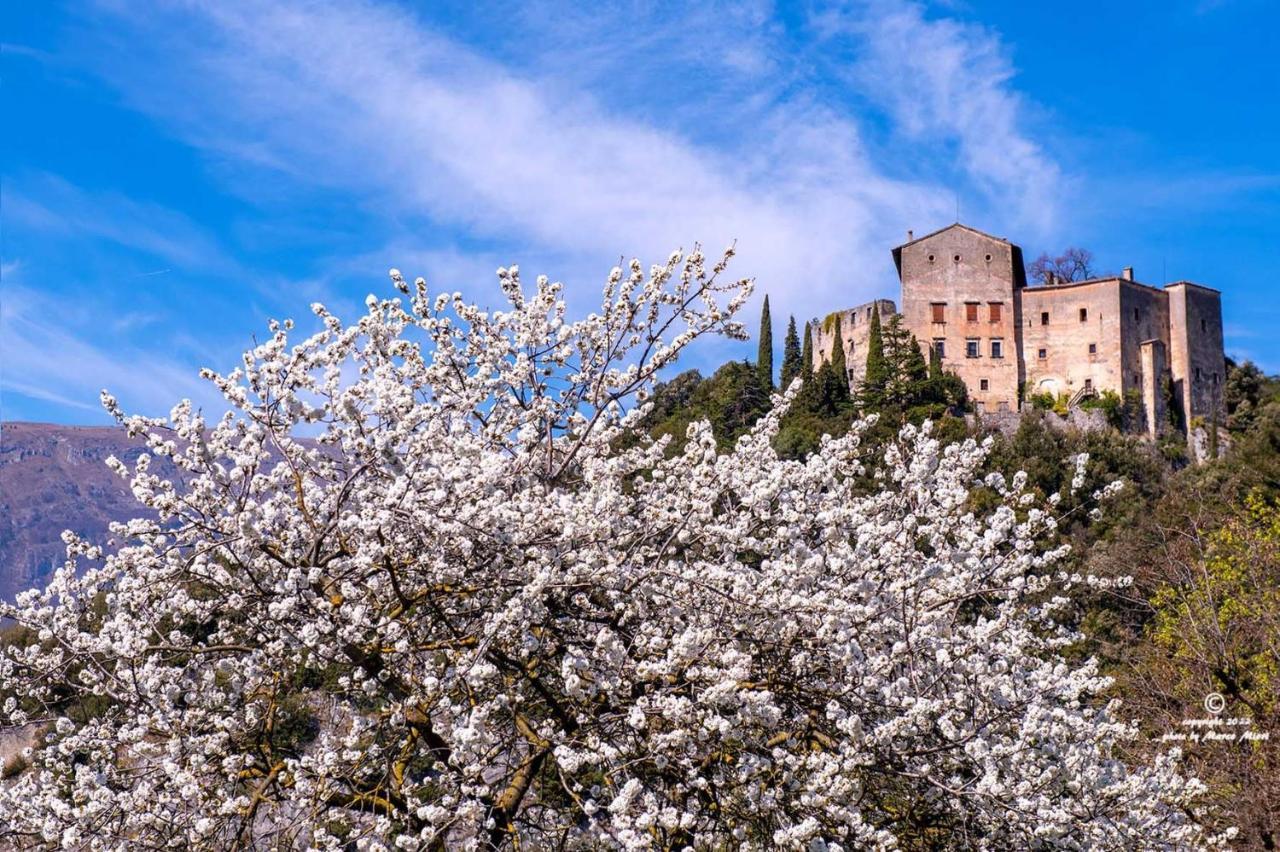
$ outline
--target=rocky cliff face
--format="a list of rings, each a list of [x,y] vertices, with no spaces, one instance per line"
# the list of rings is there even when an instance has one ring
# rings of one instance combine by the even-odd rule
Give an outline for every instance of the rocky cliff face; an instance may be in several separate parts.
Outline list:
[[[108,427],[81,427],[15,422],[0,423],[0,597],[11,601],[18,591],[45,583],[53,569],[66,558],[60,535],[64,528],[105,544],[108,524],[143,514],[146,510],[135,501],[125,482],[114,475],[104,463],[111,454],[130,465],[144,449],[140,441],[128,438],[123,429]],[[157,464],[155,472],[166,476],[170,472]]]

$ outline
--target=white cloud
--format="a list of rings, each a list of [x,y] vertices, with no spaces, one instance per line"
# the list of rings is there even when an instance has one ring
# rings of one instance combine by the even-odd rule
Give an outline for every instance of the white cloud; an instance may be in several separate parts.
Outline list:
[[[908,138],[955,143],[957,166],[992,201],[1017,211],[1017,220],[1045,232],[1051,227],[1063,189],[1062,171],[1025,129],[1026,105],[1010,83],[1016,74],[998,34],[990,29],[951,18],[927,18],[924,4],[871,0],[841,11],[818,16],[818,23],[830,38],[857,37],[860,47],[857,60],[847,71],[865,95],[886,108],[898,129]]]
[[[261,168],[357,193],[371,209],[388,214],[425,214],[441,226],[520,248],[518,253],[561,258],[572,271],[596,271],[625,253],[653,257],[698,238],[713,251],[735,238],[741,247],[738,271],[755,275],[781,310],[807,315],[886,292],[893,279],[887,251],[909,226],[924,230],[948,221],[954,204],[950,187],[901,167],[886,168],[863,143],[858,116],[814,91],[780,95],[762,81],[768,96],[747,110],[700,115],[703,125],[730,122],[714,135],[683,131],[630,111],[574,86],[575,74],[523,73],[433,32],[409,12],[383,4],[357,2],[335,6],[220,2],[186,7],[151,31],[151,12],[132,11],[133,42],[144,56],[140,64],[103,68],[135,105],[155,114],[225,163],[252,164],[254,192]],[[891,116],[913,136],[960,140],[959,168],[999,202],[987,210],[1025,210],[1040,223],[1058,172],[1018,129],[1019,101],[1008,89],[1009,68],[994,34],[972,26],[924,20],[920,8],[870,5],[827,18],[870,46],[851,79],[875,83]],[[768,38],[749,37],[769,22],[758,10],[731,22],[735,41],[711,41],[722,67],[757,79],[774,67]],[[920,27],[929,30],[933,59],[905,70],[890,60]],[[696,112],[697,103],[672,104],[682,121]],[[658,59],[648,54],[636,63],[646,73]]]

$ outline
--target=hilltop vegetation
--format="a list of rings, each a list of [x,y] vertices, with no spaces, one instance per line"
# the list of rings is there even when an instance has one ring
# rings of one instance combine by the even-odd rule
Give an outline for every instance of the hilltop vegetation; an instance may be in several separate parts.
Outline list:
[[[1186,744],[1188,763],[1208,784],[1225,822],[1239,827],[1238,848],[1273,849],[1280,838],[1280,380],[1247,363],[1229,363],[1225,393],[1226,415],[1217,460],[1191,466],[1178,436],[1168,436],[1158,445],[1119,430],[1081,431],[1050,427],[1040,412],[1030,412],[1013,435],[992,434],[986,469],[1010,477],[1023,470],[1031,490],[1042,497],[1064,491],[1071,474],[1067,460],[1083,452],[1089,455],[1082,495],[1120,479],[1125,489],[1101,512],[1092,512],[1074,497],[1065,498],[1058,540],[1071,545],[1073,570],[1108,578],[1132,577],[1130,587],[1087,595],[1077,618],[1087,638],[1074,649],[1079,659],[1096,657],[1114,681],[1111,691],[1137,716],[1147,740],[1134,747],[1134,756],[1156,753],[1163,735],[1185,731],[1182,720],[1205,717],[1204,697],[1217,692],[1227,700],[1224,715],[1245,717],[1271,738],[1260,742]],[[781,454],[801,458],[816,449],[823,434],[844,435],[855,416],[877,415],[881,423],[864,435],[869,442],[888,442],[900,424],[939,418],[940,434],[953,442],[976,433],[957,415],[964,409],[963,385],[935,369],[924,370],[915,341],[888,322],[883,333],[876,317],[866,390],[853,396],[835,377],[841,366],[838,352],[815,373],[801,369],[807,383],[775,440]],[[653,434],[681,436],[688,422],[708,418],[722,450],[732,445],[768,407],[765,388],[751,384],[752,365],[744,362],[723,367],[707,380],[691,371],[658,388],[649,424]],[[975,511],[988,510],[995,494],[980,488],[971,499]]]

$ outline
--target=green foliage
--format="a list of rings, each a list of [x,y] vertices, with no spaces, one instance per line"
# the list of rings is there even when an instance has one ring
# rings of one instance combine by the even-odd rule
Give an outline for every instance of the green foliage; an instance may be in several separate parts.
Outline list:
[[[1067,491],[1073,472],[1071,460],[1081,453],[1089,453],[1084,488],[1074,497],[1065,494],[1061,506],[1066,513],[1063,531],[1084,535],[1089,542],[1105,537],[1118,526],[1124,526],[1147,503],[1162,493],[1168,468],[1151,446],[1138,437],[1109,430],[1083,431],[1071,428],[1051,428],[1040,413],[1027,412],[1012,436],[994,435],[988,466],[1008,477],[1021,470],[1027,474],[1028,484],[1042,496]],[[1081,495],[1087,495],[1119,478],[1127,483],[1123,496],[1111,503],[1100,519],[1094,520],[1075,511]]]
[[[830,361],[834,375],[843,379],[847,390],[848,380],[848,370],[841,321],[839,315],[836,315],[834,324],[832,349]]]
[[[860,403],[864,409],[874,410],[883,404],[883,391],[888,381],[888,369],[886,364],[884,342],[879,308],[877,304],[873,310],[868,337],[866,367],[863,384],[860,390]]]
[[[812,335],[810,323],[806,322],[804,326],[803,345],[801,359],[801,375],[806,385],[811,384],[813,377],[813,352]]]
[[[756,364],[760,379],[761,386],[767,390],[773,390],[773,345],[771,316],[768,296],[766,295],[763,302],[759,334],[757,360]]]
[[[831,358],[825,359],[815,375],[813,383],[815,395],[807,395],[804,403],[815,412],[828,417],[835,416],[847,408],[851,399],[840,318],[837,314],[834,322]]]
[[[1055,396],[1049,392],[1038,392],[1030,395],[1027,399],[1033,409],[1041,411],[1051,411],[1055,409],[1056,403]]]
[[[703,378],[697,370],[687,371],[655,388],[652,409],[644,422],[653,436],[672,435],[672,452],[683,444],[688,426],[699,419],[709,420],[719,447],[727,448],[751,427],[769,408],[769,390],[763,386],[760,373],[755,366],[745,361],[733,361],[722,366],[709,378]]]
[[[1256,365],[1249,361],[1239,364],[1229,361],[1224,391],[1224,401],[1227,415],[1226,426],[1231,432],[1242,432],[1252,425],[1260,408],[1268,401],[1274,401],[1276,397],[1276,381],[1268,379]]]
[[[1119,394],[1113,390],[1107,389],[1096,395],[1082,400],[1079,406],[1083,409],[1104,411],[1108,424],[1117,429],[1123,429],[1126,424],[1125,403]]]
[[[1242,510],[1207,537],[1202,569],[1195,584],[1162,583],[1151,598],[1154,614],[1148,631],[1153,640],[1182,664],[1180,670],[1193,681],[1184,696],[1191,701],[1207,687],[1243,702],[1256,716],[1280,718],[1280,505],[1256,492],[1248,497]]]
[[[858,403],[863,413],[878,413],[885,421],[898,424],[940,418],[946,413],[963,410],[967,400],[967,392],[963,382],[957,376],[943,371],[941,361],[932,349],[927,364],[920,342],[903,326],[900,314],[892,314],[888,321],[881,324],[878,309],[873,313],[868,343],[867,376],[858,391]]]
[[[784,342],[784,351],[781,369],[781,378],[780,387],[784,389],[790,386],[791,382],[802,373],[802,357],[801,346],[796,327],[794,316],[790,316]]]

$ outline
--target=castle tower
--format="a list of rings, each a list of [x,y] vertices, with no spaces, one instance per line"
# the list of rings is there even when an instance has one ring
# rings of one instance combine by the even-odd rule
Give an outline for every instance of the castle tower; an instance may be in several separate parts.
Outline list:
[[[939,351],[944,369],[955,373],[965,382],[971,399],[980,411],[1016,411],[1019,403],[1019,385],[1022,378],[1020,291],[1027,286],[1021,248],[1007,241],[958,223],[892,249],[901,284],[903,323],[923,344]]]
[[[1220,292],[1191,282],[1181,281],[1165,286],[1164,290],[1168,295],[1169,328],[1169,364],[1176,402],[1181,406],[1189,427],[1194,418],[1211,419],[1216,412],[1221,417],[1226,374]]]

